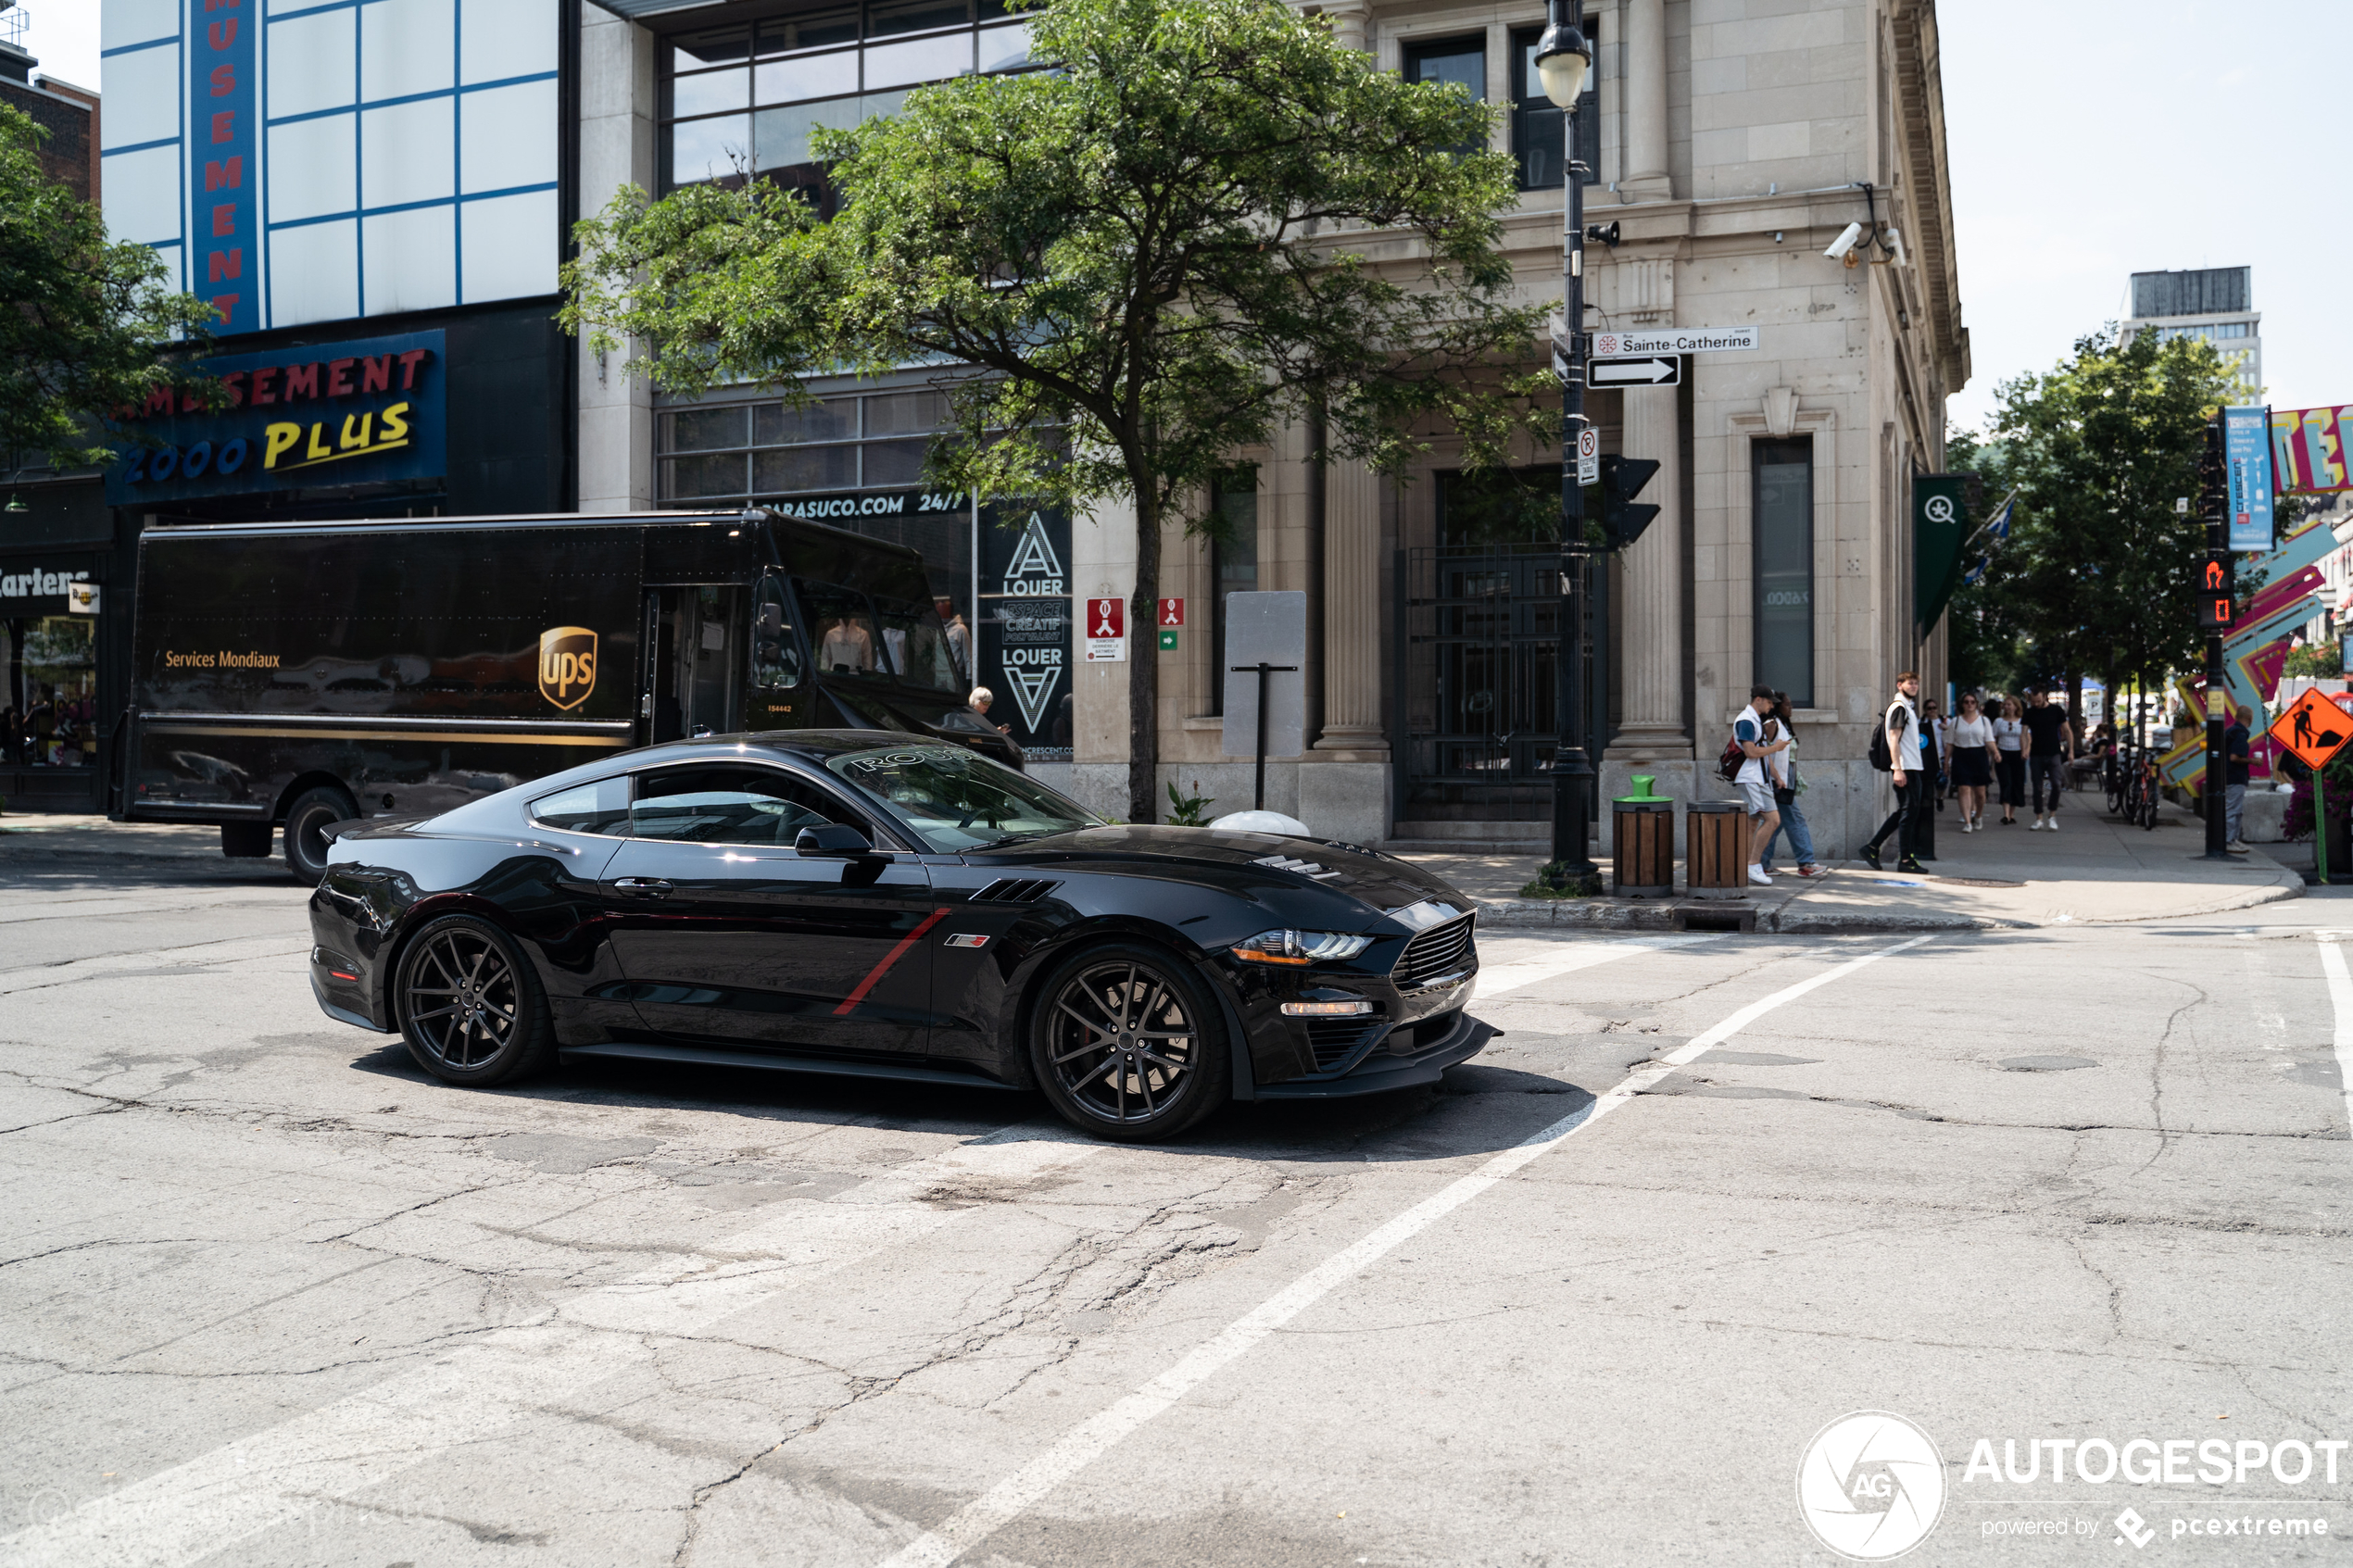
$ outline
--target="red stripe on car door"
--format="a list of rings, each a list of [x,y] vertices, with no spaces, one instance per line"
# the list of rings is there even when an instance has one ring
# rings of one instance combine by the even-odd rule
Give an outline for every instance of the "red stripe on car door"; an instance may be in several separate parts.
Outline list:
[[[842,1016],[851,1012],[912,945],[950,912],[948,907],[937,908],[889,951],[834,1011],[834,1016]]]

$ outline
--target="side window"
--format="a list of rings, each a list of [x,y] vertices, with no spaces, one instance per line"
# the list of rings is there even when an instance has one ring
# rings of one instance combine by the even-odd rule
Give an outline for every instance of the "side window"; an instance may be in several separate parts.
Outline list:
[[[660,771],[636,776],[636,797],[629,810],[630,831],[636,837],[707,843],[790,847],[802,827],[844,821],[872,834],[867,824],[812,787],[774,770],[726,766]]]
[[[887,671],[885,647],[876,631],[871,608],[864,595],[832,583],[798,579],[795,585],[810,621],[810,635],[820,672],[838,674],[865,674]]]
[[[585,783],[531,802],[531,819],[547,827],[569,832],[620,836],[629,833],[629,778],[625,775]]]
[[[788,602],[781,580],[772,573],[762,577],[756,592],[752,633],[752,680],[758,687],[770,690],[789,689],[799,685],[803,674]]]

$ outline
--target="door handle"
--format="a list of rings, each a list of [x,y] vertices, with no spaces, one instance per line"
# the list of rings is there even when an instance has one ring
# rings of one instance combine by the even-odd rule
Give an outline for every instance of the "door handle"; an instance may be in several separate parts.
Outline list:
[[[626,896],[653,899],[666,897],[673,889],[673,884],[666,880],[656,878],[624,877],[616,880],[612,884],[615,889]]]

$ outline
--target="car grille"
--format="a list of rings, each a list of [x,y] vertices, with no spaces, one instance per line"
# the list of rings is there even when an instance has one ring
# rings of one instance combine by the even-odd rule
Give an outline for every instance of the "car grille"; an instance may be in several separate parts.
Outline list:
[[[1387,1026],[1386,1018],[1342,1017],[1310,1020],[1306,1027],[1317,1071],[1327,1071],[1345,1060],[1363,1042],[1368,1033]]]
[[[1391,979],[1400,990],[1413,990],[1467,967],[1475,958],[1473,933],[1475,916],[1465,917],[1433,927],[1415,936],[1406,945],[1391,971]]]

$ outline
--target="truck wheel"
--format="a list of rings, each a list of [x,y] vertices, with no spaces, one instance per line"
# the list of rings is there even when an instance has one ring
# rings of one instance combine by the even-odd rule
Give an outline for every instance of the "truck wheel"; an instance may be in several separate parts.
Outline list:
[[[328,843],[323,830],[333,823],[359,816],[359,809],[340,789],[321,786],[304,792],[291,804],[283,824],[283,855],[289,872],[305,884],[316,886],[322,879],[327,866]]]

